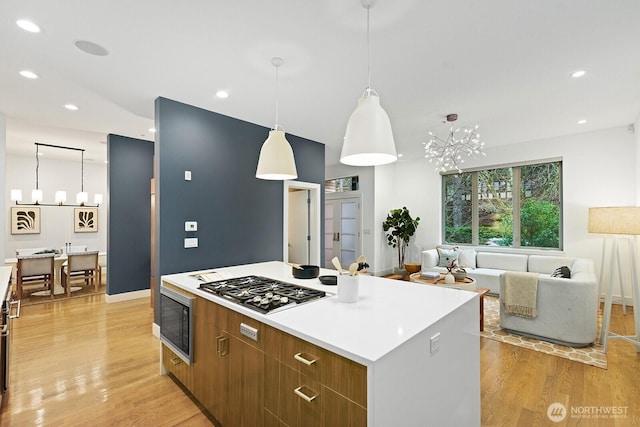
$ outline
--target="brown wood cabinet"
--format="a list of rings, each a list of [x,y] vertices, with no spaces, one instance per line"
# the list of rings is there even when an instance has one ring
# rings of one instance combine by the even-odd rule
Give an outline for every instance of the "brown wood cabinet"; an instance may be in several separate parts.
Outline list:
[[[332,427],[337,426],[358,427],[367,425],[367,372],[366,367],[308,342],[197,296],[194,311],[194,361],[192,365],[185,364],[163,345],[165,367],[183,384],[222,426],[245,427]],[[240,332],[241,323],[257,331],[257,340],[247,337]]]
[[[191,391],[198,400],[222,426],[254,427],[263,425],[263,412],[264,354],[262,350],[262,337],[264,325],[254,320],[221,306],[197,297],[194,318],[194,385]],[[258,330],[258,342],[244,336],[240,332],[240,324],[245,324]]]
[[[162,343],[163,359],[164,368],[169,372],[188,389],[191,390],[193,386],[193,366],[187,364],[170,349],[163,344]]]
[[[366,393],[366,367],[322,348],[278,330],[267,326],[266,330],[267,334],[265,352],[265,413],[278,419],[280,423],[275,425],[328,427],[337,425],[346,426],[367,426]]]

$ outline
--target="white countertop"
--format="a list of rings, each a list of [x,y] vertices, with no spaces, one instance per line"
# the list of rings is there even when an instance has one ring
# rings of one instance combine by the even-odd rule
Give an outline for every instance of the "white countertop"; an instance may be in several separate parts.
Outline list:
[[[215,271],[224,278],[252,275],[259,275],[324,291],[332,295],[282,311],[265,315],[225,299],[197,289],[201,282],[192,276],[195,272],[166,275],[162,276],[162,280],[197,295],[284,331],[365,365],[371,364],[470,300],[478,297],[477,293],[363,275],[360,277],[359,300],[355,303],[342,303],[337,300],[337,287],[322,285],[318,279],[295,279],[292,275],[290,266],[281,261],[266,262],[201,271]],[[320,275],[338,275],[335,270],[321,269]]]
[[[7,290],[10,285],[10,281],[12,272],[12,266],[2,266],[0,269],[0,304],[2,299],[6,296]]]

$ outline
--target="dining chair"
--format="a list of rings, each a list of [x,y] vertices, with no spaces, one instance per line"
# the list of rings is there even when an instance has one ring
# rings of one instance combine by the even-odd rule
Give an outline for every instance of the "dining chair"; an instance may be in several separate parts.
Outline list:
[[[45,254],[17,256],[16,289],[17,299],[22,299],[23,293],[26,287],[32,287],[39,286],[40,290],[50,290],[50,299],[54,299],[54,253]]]
[[[82,284],[86,286],[93,286],[97,292],[101,281],[101,273],[100,266],[98,262],[98,251],[81,252],[69,253],[67,261],[61,266],[61,280],[63,288],[65,288],[67,296],[70,297],[71,293],[71,286],[73,283]]]

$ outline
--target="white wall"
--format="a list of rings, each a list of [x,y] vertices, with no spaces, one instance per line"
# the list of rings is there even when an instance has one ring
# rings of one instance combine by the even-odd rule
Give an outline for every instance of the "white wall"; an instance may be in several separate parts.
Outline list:
[[[587,233],[588,208],[600,206],[630,206],[636,204],[638,191],[636,181],[638,172],[636,151],[637,137],[625,126],[611,129],[487,149],[485,157],[467,160],[466,167],[487,167],[524,161],[539,160],[558,157],[563,159],[563,197],[564,253],[568,256],[592,258],[596,264],[596,271],[600,271],[602,237]],[[440,205],[441,181],[439,176],[425,159],[408,162],[397,162],[394,166],[396,170],[392,201],[388,207],[377,203],[378,214],[405,205],[410,209],[412,216],[420,216],[421,220],[416,236],[416,243],[423,248],[431,248],[440,243],[441,218]],[[630,296],[630,288],[627,280],[625,294]]]
[[[6,176],[7,175],[6,168],[6,118],[4,114],[0,113],[0,164],[2,172],[0,175],[0,188],[5,188]],[[0,208],[0,224],[4,224],[8,215],[7,214],[6,204],[3,198]],[[5,228],[0,227],[0,255],[5,253]]]
[[[15,257],[15,250],[19,248],[44,247],[52,249],[62,247],[67,242],[77,245],[87,245],[89,250],[106,251],[107,223],[107,169],[104,163],[84,162],[84,190],[89,193],[89,203],[93,203],[93,195],[98,192],[104,195],[105,202],[99,208],[98,233],[74,233],[73,228],[74,207],[41,206],[41,234],[12,235],[10,220],[10,189],[22,189],[24,203],[31,203],[31,191],[35,186],[35,149],[34,156],[29,157],[6,154],[6,180],[4,201],[6,218],[4,222],[4,258]],[[77,161],[47,158],[43,157],[40,161],[39,174],[39,188],[43,190],[44,198],[43,203],[54,203],[55,190],[63,190],[67,192],[67,203],[75,203],[75,194],[80,191],[81,181],[81,162],[79,157]]]

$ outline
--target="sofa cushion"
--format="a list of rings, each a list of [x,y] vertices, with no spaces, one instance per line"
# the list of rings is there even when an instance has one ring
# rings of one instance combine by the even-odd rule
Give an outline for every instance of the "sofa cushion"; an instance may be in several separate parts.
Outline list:
[[[478,288],[488,288],[490,294],[500,294],[500,276],[504,271],[495,269],[487,268],[477,268],[473,270],[468,272],[468,276],[476,280],[476,284]]]
[[[476,264],[477,268],[482,268],[502,270],[521,271],[527,271],[528,261],[529,256],[520,254],[512,254],[488,252],[478,252],[476,258]]]
[[[437,247],[439,258],[438,267],[446,267],[450,265],[454,261],[457,263],[460,253],[457,248],[449,248]]]
[[[571,269],[576,258],[559,256],[539,255],[530,255],[529,257],[528,268],[530,272],[535,272],[549,274],[553,273],[558,268],[562,266],[569,266]]]
[[[466,269],[476,269],[476,249],[461,249],[458,260],[458,265]]]

